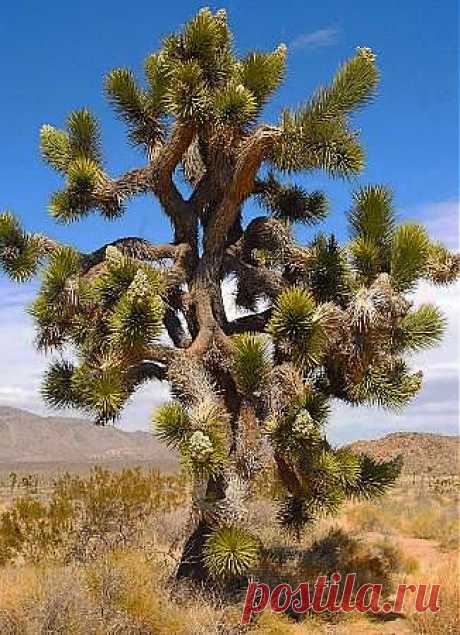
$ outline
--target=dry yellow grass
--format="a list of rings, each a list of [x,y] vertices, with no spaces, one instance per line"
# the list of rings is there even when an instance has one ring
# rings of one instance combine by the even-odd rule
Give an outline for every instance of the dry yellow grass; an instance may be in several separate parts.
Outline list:
[[[258,615],[244,632],[239,626],[244,600],[217,595],[212,597],[185,584],[172,586],[170,579],[175,560],[166,554],[181,525],[180,510],[164,514],[149,525],[145,541],[98,553],[95,559],[65,564],[61,561],[32,564],[17,563],[0,569],[0,635],[36,635],[40,633],[67,635],[105,635],[113,633],[132,635],[235,635],[243,632],[264,635],[301,635],[305,634],[350,635],[409,634],[430,635],[459,633],[457,572],[452,564],[454,553],[451,549],[456,521],[456,495],[442,496],[428,492],[421,496],[399,489],[375,502],[351,504],[337,520],[324,520],[298,542],[281,533],[274,522],[272,505],[263,500],[255,508],[252,520],[264,544],[280,554],[285,550],[299,553],[299,558],[272,560],[273,573],[281,580],[315,577],[319,568],[331,560],[321,558],[313,563],[302,559],[335,528],[340,527],[342,538],[336,546],[345,553],[353,543],[353,534],[362,538],[352,564],[367,562],[366,557],[376,555],[387,563],[381,573],[395,583],[442,584],[440,614],[415,614],[409,600],[403,616],[389,621],[356,614],[337,616],[333,619],[307,616],[299,622],[271,613],[269,609]],[[371,569],[366,574],[375,576],[381,569]],[[343,531],[351,533],[351,543]],[[420,536],[436,536],[428,540]]]
[[[172,592],[164,565],[139,549],[130,549],[111,554],[89,564],[72,567],[41,566],[4,569],[0,577],[0,632],[4,635],[35,635],[39,633],[59,633],[63,635],[104,635],[108,633],[136,633],[144,635],[212,635],[237,633],[242,610],[242,601],[228,605],[192,591],[185,586]],[[407,619],[394,622],[382,622],[358,615],[337,617],[332,624],[324,618],[307,617],[298,623],[267,610],[255,620],[246,632],[263,635],[301,635],[305,634],[368,635],[383,633],[417,633],[421,635],[440,635],[458,633],[458,585],[453,565],[445,565],[430,577],[423,573],[413,573],[396,580],[408,583],[442,584],[440,615],[415,614],[411,603],[407,602]]]
[[[399,535],[436,541],[442,550],[450,550],[458,549],[460,538],[460,511],[457,491],[450,496],[426,493],[419,495],[413,490],[400,491],[389,493],[376,502],[368,503],[356,503],[348,506],[344,515],[345,524],[354,529],[361,532],[376,532],[388,535]]]
[[[460,633],[460,591],[459,564],[458,559],[455,557],[450,560],[441,564],[438,568],[423,577],[423,583],[429,585],[440,584],[440,611],[436,613],[427,612],[418,613],[413,610],[413,606],[409,606],[409,620],[415,634],[420,635],[454,635]],[[420,583],[420,577],[409,576],[406,583]]]

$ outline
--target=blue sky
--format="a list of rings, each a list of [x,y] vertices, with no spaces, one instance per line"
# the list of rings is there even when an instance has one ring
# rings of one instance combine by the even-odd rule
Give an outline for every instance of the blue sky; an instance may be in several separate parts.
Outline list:
[[[317,2],[252,2],[243,0],[209,5],[214,9],[226,7],[238,52],[243,53],[252,48],[273,48],[281,42],[288,44],[288,76],[266,113],[266,118],[274,122],[283,106],[300,104],[319,83],[328,81],[341,61],[352,55],[357,46],[370,46],[377,54],[382,77],[378,99],[355,117],[369,158],[365,172],[354,182],[333,181],[316,174],[303,182],[309,189],[324,188],[330,198],[333,210],[322,228],[346,238],[344,213],[349,206],[351,190],[359,183],[380,182],[392,185],[401,217],[425,220],[432,234],[457,248],[458,182],[458,20],[456,3],[435,1],[369,3],[360,0],[346,3],[336,0]],[[115,66],[128,66],[140,73],[145,55],[156,48],[162,36],[175,29],[203,5],[195,2],[154,3],[141,0],[129,4],[115,0],[67,2],[3,2],[0,11],[0,60],[3,83],[0,124],[2,142],[0,208],[17,211],[28,229],[43,232],[87,251],[124,234],[141,234],[155,241],[165,241],[170,231],[156,204],[145,197],[134,201],[124,218],[108,225],[95,218],[66,227],[55,226],[45,211],[50,193],[59,188],[60,179],[41,161],[38,151],[38,130],[44,122],[61,127],[69,110],[87,105],[101,120],[107,169],[115,175],[142,162],[142,155],[128,146],[123,125],[117,121],[102,94],[103,75]],[[0,282],[0,337],[5,346],[4,364],[0,360],[0,401],[41,410],[36,388],[42,363],[32,351],[30,325],[23,310],[31,295],[32,287],[14,287],[3,278]],[[428,382],[417,414],[399,420],[378,413],[371,415],[380,431],[403,426],[455,430],[458,408],[456,311],[457,291],[452,289],[435,295],[452,319],[447,344],[431,358],[420,361],[429,368],[436,364],[450,368]],[[142,425],[153,394],[152,389],[130,407],[125,419],[127,426]],[[340,410],[335,424],[338,439],[349,436]],[[365,410],[355,436],[369,435]],[[418,290],[420,300],[429,296],[433,291],[426,287]],[[165,390],[155,387],[154,400],[165,397]],[[351,415],[353,421],[361,420],[357,409]],[[432,403],[438,404],[427,419]]]

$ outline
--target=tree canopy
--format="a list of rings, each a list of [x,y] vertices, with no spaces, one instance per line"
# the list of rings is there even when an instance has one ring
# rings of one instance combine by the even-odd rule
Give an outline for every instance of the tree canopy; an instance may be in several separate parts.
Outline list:
[[[88,254],[40,235],[27,233],[13,213],[0,214],[0,263],[5,274],[20,283],[41,272],[41,288],[30,310],[35,322],[37,349],[57,354],[46,373],[41,394],[51,406],[78,408],[101,425],[116,420],[131,395],[147,380],[168,381],[174,398],[154,415],[156,433],[169,445],[177,448],[196,483],[194,539],[185,546],[197,566],[217,574],[241,574],[251,563],[258,546],[243,525],[255,477],[262,468],[274,464],[281,487],[279,522],[296,531],[321,515],[335,512],[346,497],[378,495],[397,478],[399,461],[380,463],[331,446],[324,433],[332,401],[400,409],[420,390],[422,376],[409,368],[408,354],[439,343],[446,321],[432,304],[414,308],[409,294],[421,279],[446,285],[459,277],[459,256],[431,241],[422,225],[397,222],[391,190],[374,184],[355,191],[348,216],[349,242],[341,246],[333,235],[317,234],[308,244],[300,245],[295,238],[295,224],[314,226],[327,216],[328,202],[324,193],[306,190],[288,179],[321,170],[333,177],[348,178],[363,171],[365,154],[350,116],[374,98],[379,78],[375,53],[363,47],[341,65],[333,78],[296,109],[285,109],[276,123],[261,122],[265,106],[285,77],[287,48],[282,44],[271,52],[254,51],[238,58],[224,11],[202,10],[144,61],[145,79],[140,82],[128,68],[116,68],[105,78],[104,93],[127,127],[129,142],[144,151],[144,164],[114,178],[106,172],[99,123],[87,108],[70,112],[63,129],[43,125],[39,136],[44,161],[62,175],[63,187],[51,196],[48,210],[57,223],[73,223],[95,213],[110,221],[123,215],[131,198],[144,193],[157,199],[173,230],[170,244],[155,244],[140,236],[123,237]],[[240,317],[231,320],[224,307],[222,282],[233,278]],[[261,214],[247,223],[243,206],[251,199],[261,207]]]

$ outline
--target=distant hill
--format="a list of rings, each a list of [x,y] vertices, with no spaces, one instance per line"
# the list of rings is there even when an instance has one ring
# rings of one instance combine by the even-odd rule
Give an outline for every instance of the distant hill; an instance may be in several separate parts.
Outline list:
[[[165,471],[176,470],[178,465],[177,457],[163,446],[148,432],[128,432],[111,426],[99,427],[85,420],[55,416],[43,417],[23,410],[0,406],[0,467],[33,464],[38,468],[42,464],[73,464],[81,466],[97,463],[104,464],[147,464]],[[401,453],[404,458],[404,473],[409,474],[430,472],[434,475],[453,474],[459,471],[458,463],[460,444],[459,437],[415,432],[400,432],[390,434],[380,439],[353,442],[349,446],[354,452],[364,452],[378,459],[389,459]]]
[[[403,474],[426,474],[430,473],[434,476],[459,473],[459,461],[460,437],[427,433],[409,432],[399,432],[390,434],[380,439],[354,442],[347,446],[355,452],[362,452],[381,460],[392,458],[399,454],[403,455],[404,461]]]
[[[163,470],[177,469],[177,458],[162,445],[148,432],[127,432],[111,426],[101,427],[84,420],[54,416],[44,417],[25,411],[9,407],[0,407],[0,465],[51,463],[73,463],[84,464],[121,462],[126,463],[148,463]]]

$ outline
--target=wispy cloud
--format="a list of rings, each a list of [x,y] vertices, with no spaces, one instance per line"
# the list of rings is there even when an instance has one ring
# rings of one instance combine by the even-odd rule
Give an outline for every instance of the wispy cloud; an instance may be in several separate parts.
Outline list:
[[[460,243],[460,224],[460,202],[454,198],[449,200],[429,203],[417,207],[415,211],[418,220],[423,222],[433,240],[438,240],[442,242],[450,249],[459,249]]]
[[[289,47],[293,50],[308,49],[312,49],[332,46],[337,44],[342,30],[337,27],[329,27],[305,33],[299,35],[292,40]]]

